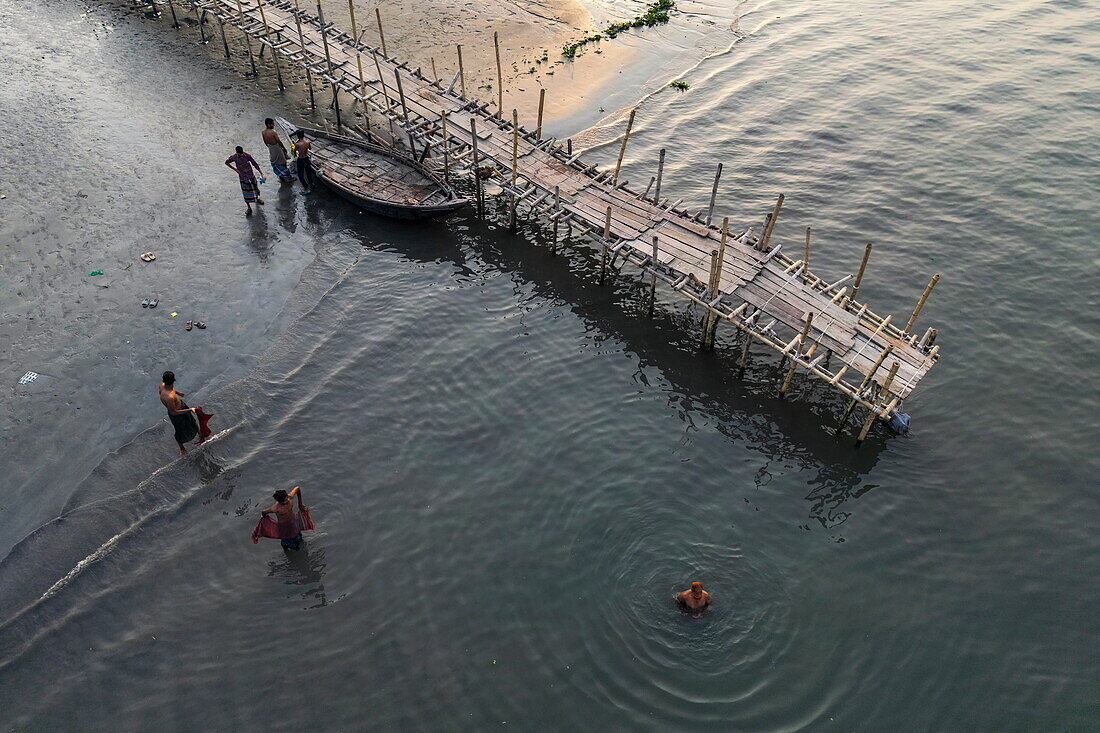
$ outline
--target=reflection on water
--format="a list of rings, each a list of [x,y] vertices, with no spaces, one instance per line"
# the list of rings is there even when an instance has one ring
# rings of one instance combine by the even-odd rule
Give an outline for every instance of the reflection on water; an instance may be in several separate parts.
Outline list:
[[[301,549],[297,551],[278,548],[283,557],[270,560],[268,564],[268,577],[280,578],[288,585],[296,587],[288,598],[299,598],[313,603],[303,608],[309,610],[320,608],[332,602],[338,601],[346,596],[342,595],[330,602],[322,581],[327,567],[325,548],[317,545],[312,533],[304,533]],[[265,548],[271,543],[261,542]]]

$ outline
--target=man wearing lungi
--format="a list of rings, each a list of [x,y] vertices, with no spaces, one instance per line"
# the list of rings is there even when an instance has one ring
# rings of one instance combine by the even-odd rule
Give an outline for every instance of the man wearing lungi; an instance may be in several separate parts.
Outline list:
[[[242,146],[237,146],[235,154],[226,159],[225,165],[233,170],[238,174],[243,197],[247,207],[246,216],[251,215],[253,211],[251,205],[254,200],[259,206],[264,204],[259,194],[258,181],[256,175],[262,173],[260,167],[252,156],[244,152]]]
[[[265,128],[262,132],[262,138],[269,151],[269,157],[272,169],[282,184],[292,183],[294,179],[288,167],[288,153],[278,133],[274,128],[275,122],[272,118],[266,118],[265,123]]]

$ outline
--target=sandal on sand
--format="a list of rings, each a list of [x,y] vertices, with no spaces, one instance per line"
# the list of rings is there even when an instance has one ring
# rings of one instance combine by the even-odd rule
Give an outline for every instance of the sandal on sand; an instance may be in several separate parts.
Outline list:
[[[193,321],[189,320],[186,324],[186,329],[187,331],[191,331],[193,327]]]
[[[155,298],[153,298],[149,303],[149,308],[156,308],[159,303],[159,299]]]
[[[150,262],[156,259],[156,255],[151,252],[147,252],[140,255],[140,259],[145,262]]]
[[[205,323],[206,322],[198,321],[194,321],[194,326],[201,330],[206,328],[207,327]]]
[[[149,300],[144,298],[141,304],[143,308],[148,308],[149,306]]]

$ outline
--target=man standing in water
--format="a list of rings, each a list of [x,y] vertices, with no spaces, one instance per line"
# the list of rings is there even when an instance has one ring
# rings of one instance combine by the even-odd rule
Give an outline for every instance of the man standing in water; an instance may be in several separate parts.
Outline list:
[[[304,131],[299,129],[295,131],[296,141],[294,145],[297,157],[296,162],[296,170],[298,178],[304,189],[303,194],[311,194],[315,178],[310,156],[311,146],[311,142],[305,139],[305,135]]]
[[[184,444],[199,435],[200,426],[194,412],[202,408],[189,408],[182,399],[184,393],[175,390],[175,374],[171,371],[165,371],[162,376],[162,382],[159,386],[159,394],[162,404],[166,407],[171,422],[175,430],[175,439],[178,445],[181,458],[187,454]]]
[[[233,155],[226,159],[225,165],[238,174],[243,197],[247,207],[246,216],[250,216],[253,212],[251,204],[254,200],[258,205],[264,205],[259,193],[257,174],[263,175],[258,164],[250,154],[245,153],[241,146],[237,146]]]
[[[269,157],[272,169],[282,184],[293,182],[293,177],[289,170],[287,161],[288,153],[278,133],[274,128],[275,123],[272,118],[266,118],[265,123],[265,128],[262,132],[262,138],[269,151]]]
[[[704,590],[700,581],[691,582],[691,588],[678,594],[676,598],[679,604],[685,609],[695,611],[700,611],[711,603],[711,598],[710,593]]]
[[[281,489],[274,492],[273,497],[276,503],[267,509],[261,511],[261,523],[254,532],[253,537],[254,543],[258,541],[258,536],[267,536],[279,538],[282,549],[299,550],[302,539],[302,529],[313,529],[312,522],[308,514],[308,508],[303,505],[302,494],[298,485],[289,492]],[[274,514],[276,523],[273,534],[262,534],[261,529],[264,519],[270,514]],[[299,511],[295,512],[292,499],[296,496]]]

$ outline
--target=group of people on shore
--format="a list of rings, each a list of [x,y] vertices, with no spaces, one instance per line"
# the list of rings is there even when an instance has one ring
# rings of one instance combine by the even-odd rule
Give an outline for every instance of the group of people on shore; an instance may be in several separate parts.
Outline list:
[[[261,134],[264,143],[268,150],[272,170],[282,184],[291,184],[296,176],[303,188],[302,194],[310,194],[315,184],[315,174],[311,160],[312,142],[305,138],[304,130],[296,130],[293,134],[293,139],[289,152],[275,128],[275,120],[267,118]],[[265,205],[258,186],[266,180],[256,160],[240,146],[236,146],[235,152],[226,159],[225,164],[238,175],[242,193],[246,206],[246,217],[253,213],[252,204]]]

